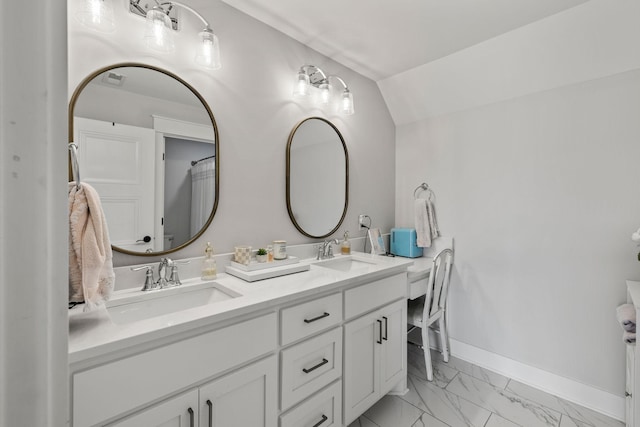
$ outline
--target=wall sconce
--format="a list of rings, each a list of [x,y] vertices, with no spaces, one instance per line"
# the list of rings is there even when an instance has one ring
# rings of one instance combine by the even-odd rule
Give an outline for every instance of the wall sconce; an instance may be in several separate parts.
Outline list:
[[[178,18],[172,13],[176,6],[192,13],[204,23],[205,27],[198,35],[197,53],[194,59],[197,64],[206,68],[216,70],[221,68],[219,44],[217,36],[213,33],[207,20],[199,13],[189,6],[180,2],[170,0],[162,2],[155,0],[156,5],[148,10],[140,4],[140,0],[129,0],[130,12],[146,18],[147,28],[144,36],[146,44],[149,48],[165,53],[172,52],[175,48],[173,40],[173,31],[178,30]]]
[[[308,97],[311,93],[311,87],[316,87],[319,91],[319,103],[327,106],[331,100],[331,80],[337,80],[343,87],[343,91],[341,95],[341,99],[338,105],[338,110],[341,114],[348,115],[354,114],[354,107],[353,96],[343,79],[335,75],[326,75],[319,67],[312,65],[303,65],[300,69],[297,75],[293,93],[295,98]]]
[[[217,36],[213,33],[207,20],[194,9],[180,2],[168,0],[167,1],[153,0],[155,4],[150,7],[147,3],[141,5],[141,0],[129,0],[129,11],[146,19],[145,43],[148,47],[157,51],[165,53],[173,52],[175,48],[173,37],[173,32],[178,30],[178,21],[175,6],[184,9],[192,13],[204,23],[204,29],[198,33],[198,43],[194,60],[200,66],[211,69],[216,70],[221,68],[219,44]],[[75,14],[77,20],[84,25],[94,30],[104,32],[112,32],[115,28],[112,0],[82,0]]]

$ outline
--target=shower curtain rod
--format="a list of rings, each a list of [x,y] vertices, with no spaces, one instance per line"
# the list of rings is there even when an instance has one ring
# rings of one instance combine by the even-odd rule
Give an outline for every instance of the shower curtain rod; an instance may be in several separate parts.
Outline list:
[[[210,156],[200,159],[196,161],[191,161],[191,166],[193,166],[203,161],[208,159],[215,158],[215,155],[211,155],[213,156]]]

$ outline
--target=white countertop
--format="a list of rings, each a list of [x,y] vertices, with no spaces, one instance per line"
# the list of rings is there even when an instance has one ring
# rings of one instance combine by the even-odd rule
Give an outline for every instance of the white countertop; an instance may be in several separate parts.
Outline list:
[[[112,322],[106,309],[83,313],[81,305],[69,311],[69,363],[76,363],[102,356],[141,344],[183,333],[237,317],[268,309],[292,300],[326,292],[346,286],[369,282],[390,275],[406,271],[408,267],[415,273],[424,275],[424,268],[430,268],[431,258],[418,258],[386,257],[354,252],[352,256],[376,261],[364,270],[360,269],[356,272],[344,272],[318,266],[313,264],[314,260],[304,260],[300,262],[312,263],[308,271],[250,283],[224,273],[219,273],[215,282],[242,295],[235,298],[131,323],[118,325]],[[114,292],[114,299],[119,294],[140,292],[136,289]]]

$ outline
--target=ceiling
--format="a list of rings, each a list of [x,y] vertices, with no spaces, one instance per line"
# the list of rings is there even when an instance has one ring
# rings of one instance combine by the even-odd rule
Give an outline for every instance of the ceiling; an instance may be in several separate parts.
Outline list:
[[[590,0],[325,0],[321,3],[298,0],[221,0],[224,2],[273,27],[330,58],[376,81],[381,80],[435,60],[583,3]]]

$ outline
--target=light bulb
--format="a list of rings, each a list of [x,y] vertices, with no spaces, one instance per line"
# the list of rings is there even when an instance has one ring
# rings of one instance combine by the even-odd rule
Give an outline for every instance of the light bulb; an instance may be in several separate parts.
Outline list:
[[[309,80],[309,76],[305,72],[301,70],[297,75],[293,93],[294,97],[305,97],[309,95],[309,86],[310,88]]]
[[[351,93],[348,89],[346,89],[342,94],[341,104],[340,102],[339,110],[342,114],[346,115],[350,115],[354,114],[354,108],[353,97]]]
[[[148,47],[154,50],[166,53],[174,51],[174,45],[171,20],[167,14],[161,8],[157,6],[147,12],[146,17],[147,26],[145,36],[146,43]]]
[[[208,28],[199,33],[200,41],[195,59],[197,64],[209,69],[216,70],[221,68],[219,44],[217,36]]]
[[[326,81],[325,83],[321,83],[319,86],[320,92],[320,102],[325,105],[329,103],[330,99],[330,87],[329,85]]]
[[[76,20],[85,26],[93,30],[106,33],[115,31],[114,15],[111,0],[83,0],[75,14]]]

